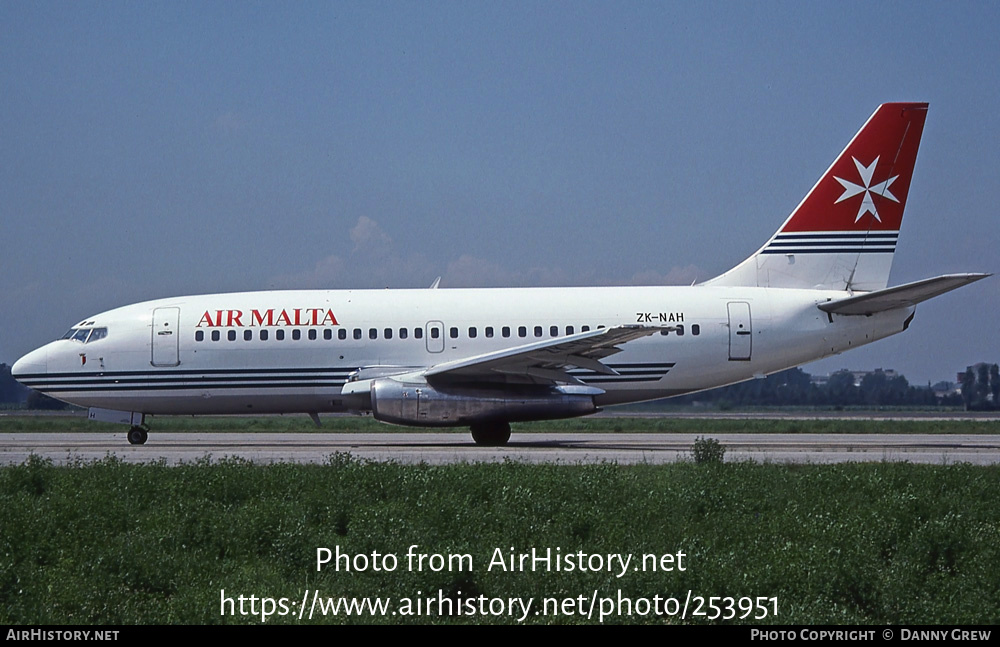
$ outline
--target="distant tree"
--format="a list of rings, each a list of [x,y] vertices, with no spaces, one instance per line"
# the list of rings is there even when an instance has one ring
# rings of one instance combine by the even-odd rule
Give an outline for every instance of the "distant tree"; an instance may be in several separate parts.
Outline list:
[[[6,364],[0,363],[0,403],[23,403],[27,397],[28,389],[16,381],[12,376],[10,367]]]
[[[812,383],[810,375],[798,368],[793,368],[776,374],[770,377],[778,378],[776,389],[776,396],[779,403],[799,405],[808,404],[815,399],[815,387]]]
[[[854,376],[850,371],[844,370],[833,374],[821,388],[813,383],[810,375],[799,368],[793,368],[770,375],[762,379],[756,379],[699,393],[670,399],[675,404],[713,403],[721,408],[762,405],[785,406],[811,405],[816,406],[828,405],[841,406],[868,404],[873,406],[900,405],[935,406],[959,406],[963,403],[961,395],[956,394],[947,399],[939,399],[931,387],[913,387],[902,374],[891,377],[883,371],[876,371],[865,376],[860,386],[856,386]]]
[[[990,387],[992,398],[992,404],[994,408],[1000,408],[1000,365],[993,363],[990,368]]]
[[[990,392],[990,385],[989,380],[990,366],[985,363],[980,363],[977,368],[976,401],[981,406],[985,405],[987,401],[987,397]]]
[[[902,376],[889,377],[886,373],[881,370],[877,370],[864,376],[860,386],[860,396],[866,404],[878,406],[909,404],[908,399],[910,388],[908,381]]]
[[[72,406],[34,390],[30,390],[27,399],[26,407],[30,409],[41,410],[59,410],[72,408]]]
[[[908,391],[910,395],[907,400],[907,404],[926,406],[948,406],[943,397],[939,398],[933,389],[929,385],[926,387],[909,387]]]
[[[831,375],[826,385],[826,391],[830,404],[841,406],[846,405],[852,405],[861,403],[860,391],[855,383],[853,374],[849,371],[845,370],[835,372]]]
[[[942,406],[951,407],[959,407],[965,405],[961,394],[957,393],[947,393],[937,400],[937,403]]]
[[[971,410],[975,402],[976,389],[975,388],[976,384],[975,375],[970,365],[966,370],[962,377],[962,384],[961,389],[963,402],[966,410]]]

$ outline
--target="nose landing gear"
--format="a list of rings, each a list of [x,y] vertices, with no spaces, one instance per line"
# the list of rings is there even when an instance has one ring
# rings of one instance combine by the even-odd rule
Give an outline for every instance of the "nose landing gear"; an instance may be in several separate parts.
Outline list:
[[[141,426],[132,426],[127,435],[128,442],[133,445],[142,445],[148,440],[148,430]]]
[[[145,423],[146,414],[141,412],[113,410],[91,407],[88,411],[88,419],[94,421],[129,425],[130,429],[127,434],[128,442],[133,445],[142,445],[148,440],[148,427]]]

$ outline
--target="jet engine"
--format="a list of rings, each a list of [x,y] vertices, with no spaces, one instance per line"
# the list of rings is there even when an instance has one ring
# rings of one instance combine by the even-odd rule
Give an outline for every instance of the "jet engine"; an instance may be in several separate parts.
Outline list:
[[[439,385],[433,386],[425,382],[409,383],[390,378],[372,380],[370,393],[372,414],[378,420],[393,424],[437,427],[470,425],[478,422],[495,421],[516,421],[567,418],[590,414],[601,410],[594,404],[594,396],[604,392],[600,389],[584,386],[485,385],[481,387]]]

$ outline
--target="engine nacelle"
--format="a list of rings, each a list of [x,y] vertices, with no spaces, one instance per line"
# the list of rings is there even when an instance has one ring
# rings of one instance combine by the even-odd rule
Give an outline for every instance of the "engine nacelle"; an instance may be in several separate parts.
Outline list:
[[[594,395],[604,392],[597,388],[571,386],[557,387],[504,385],[496,388],[478,387],[435,387],[425,383],[405,383],[391,378],[375,379],[371,385],[371,408],[374,418],[384,422],[405,425],[442,427],[449,426],[462,426],[485,421],[516,421],[567,418],[586,415],[600,411],[594,402]]]

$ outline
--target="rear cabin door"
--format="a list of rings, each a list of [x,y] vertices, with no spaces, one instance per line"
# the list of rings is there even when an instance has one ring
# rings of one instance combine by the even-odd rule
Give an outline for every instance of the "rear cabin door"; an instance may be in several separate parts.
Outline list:
[[[174,307],[154,308],[152,322],[152,355],[151,362],[153,366],[166,367],[179,365],[179,308]]]
[[[752,332],[750,304],[746,302],[729,302],[728,306],[729,328],[729,361],[750,361],[752,350]]]

